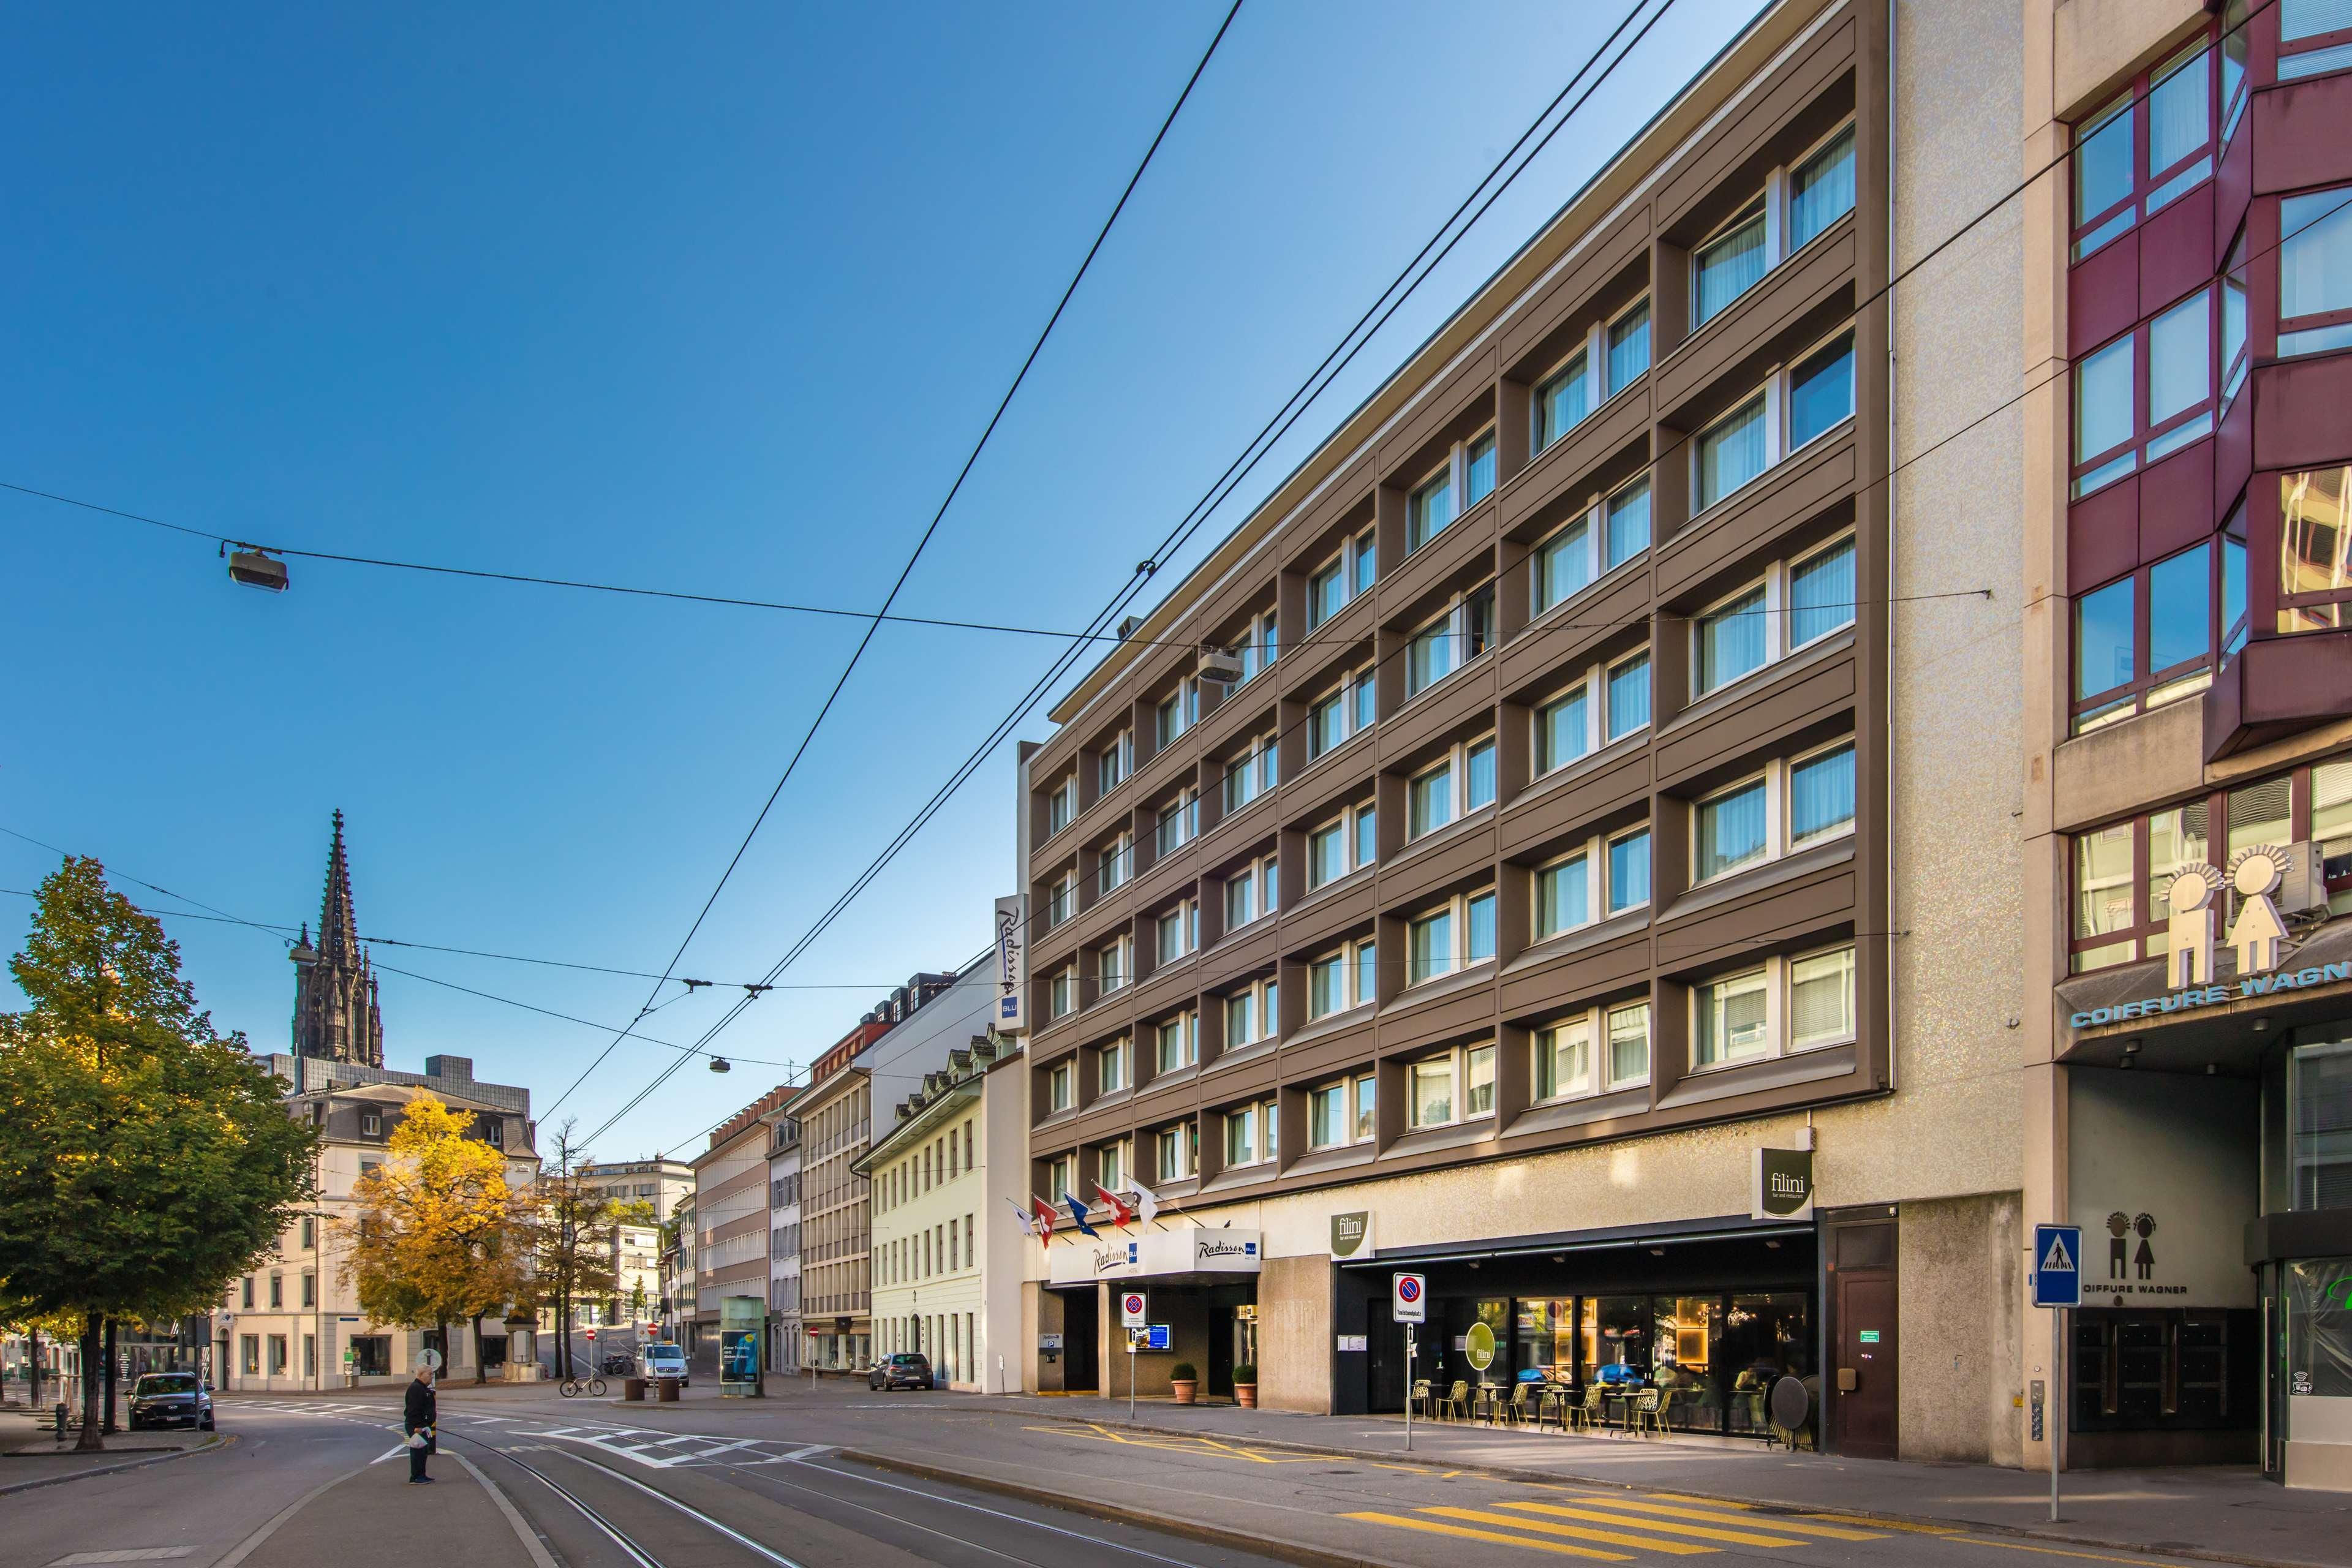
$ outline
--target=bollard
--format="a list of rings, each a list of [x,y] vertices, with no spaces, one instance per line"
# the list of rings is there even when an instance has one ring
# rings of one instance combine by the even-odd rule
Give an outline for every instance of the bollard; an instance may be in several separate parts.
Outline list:
[[[68,1408],[66,1403],[59,1401],[55,1405],[53,1413],[55,1434],[58,1440],[62,1441],[68,1430]]]
[[[643,1402],[646,1394],[646,1380],[640,1377],[630,1376],[624,1379],[624,1394],[625,1402]]]
[[[657,1379],[657,1403],[674,1403],[679,1400],[679,1379],[666,1376]]]

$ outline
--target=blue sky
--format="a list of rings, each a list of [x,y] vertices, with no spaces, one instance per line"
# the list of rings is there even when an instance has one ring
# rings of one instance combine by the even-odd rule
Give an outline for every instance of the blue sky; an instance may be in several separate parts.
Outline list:
[[[0,125],[13,152],[0,326],[0,479],[244,539],[485,568],[869,608],[877,605],[1223,11],[1223,6],[534,8],[10,9],[0,20]],[[0,768],[0,824],[256,921],[315,920],[331,811],[346,811],[364,933],[657,972],[677,945],[856,643],[857,624],[299,562],[283,598],[230,585],[207,542],[2,493],[13,677]],[[1249,0],[898,605],[903,613],[1076,626],[1101,605],[1616,22],[1622,4],[1339,5]],[[679,970],[722,983],[758,979],[1043,670],[1054,644],[893,626],[877,638]],[[771,1062],[807,1062],[910,972],[952,966],[985,942],[990,900],[1014,888],[1008,747],[783,979],[848,988],[772,993],[721,1037],[732,1076],[690,1068],[597,1144],[608,1158],[670,1150],[776,1079]],[[1757,0],[1682,0],[1161,579],[1186,569],[1759,9]],[[398,974],[384,977],[390,1065],[447,1050],[551,1103],[610,1036]],[[220,1025],[286,1049],[292,978],[281,947],[247,927],[172,920],[188,973]],[[434,953],[383,952],[399,968],[619,1027],[647,982]],[[555,1112],[594,1128],[675,1054],[632,1039]],[[648,1032],[690,1040],[726,1004],[706,992],[659,1012]],[[0,837],[0,888],[30,889],[55,857]],[[15,946],[29,903],[0,895],[0,930]]]

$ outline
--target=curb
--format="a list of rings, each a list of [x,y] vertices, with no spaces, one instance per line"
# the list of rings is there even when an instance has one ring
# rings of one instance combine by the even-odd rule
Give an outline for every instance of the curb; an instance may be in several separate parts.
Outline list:
[[[184,1449],[157,1453],[154,1457],[100,1467],[0,1487],[0,1497],[50,1486],[61,1485],[93,1477],[165,1463],[194,1455],[211,1452],[234,1441],[232,1435],[215,1433],[209,1441]]]
[[[1120,1423],[1121,1429],[1156,1436],[1202,1438],[1326,1457],[1393,1463],[1404,1458],[1476,1476],[1521,1483],[1555,1486],[1569,1483],[1626,1492],[1653,1493],[1777,1511],[1799,1518],[1808,1511],[1837,1513],[1861,1520],[1994,1533],[2032,1542],[2146,1552],[2171,1558],[2231,1564],[2241,1568],[2314,1568],[2317,1560],[2263,1558],[2192,1547],[2154,1547],[2095,1536],[2070,1534],[1987,1521],[1861,1507],[1808,1508],[1781,1500],[1727,1492],[1708,1492],[1666,1483],[1636,1483],[1566,1472],[1543,1471],[1452,1458],[1423,1461],[1420,1456],[1272,1438],[1243,1437],[1170,1426]],[[1097,1418],[1040,1409],[1039,1418],[1074,1426],[1099,1425]],[[1186,1533],[1180,1524],[1140,1515],[1136,1521],[1175,1533]],[[1283,1555],[1265,1542],[1247,1537],[1247,1549],[1266,1555]],[[1039,1494],[1032,1500],[1049,1500],[1077,1511],[1088,1510],[1054,1494]],[[934,1479],[954,1479],[1004,1490],[992,1484],[943,1471]],[[869,1462],[904,1468],[908,1463],[869,1456]],[[1215,1544],[1240,1544],[1243,1538],[1220,1535]],[[1318,1563],[1335,1559],[1317,1556]]]
[[[979,1476],[921,1461],[848,1448],[835,1449],[833,1457],[918,1479],[981,1490],[1065,1512],[1138,1528],[1297,1564],[1301,1568],[1404,1568],[1387,1560],[1301,1545],[1139,1509],[1128,1508],[989,1477]]]

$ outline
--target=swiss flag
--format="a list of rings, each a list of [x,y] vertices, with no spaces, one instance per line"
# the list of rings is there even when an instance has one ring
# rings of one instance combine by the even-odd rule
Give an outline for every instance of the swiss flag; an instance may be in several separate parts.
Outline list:
[[[1133,1212],[1119,1195],[1098,1184],[1096,1190],[1110,1206],[1113,1215],[1112,1223],[1116,1226],[1122,1226],[1131,1222],[1134,1216]]]
[[[1043,1245],[1049,1249],[1056,1220],[1056,1210],[1051,1204],[1041,1198],[1033,1198],[1033,1209],[1037,1224],[1037,1231]]]

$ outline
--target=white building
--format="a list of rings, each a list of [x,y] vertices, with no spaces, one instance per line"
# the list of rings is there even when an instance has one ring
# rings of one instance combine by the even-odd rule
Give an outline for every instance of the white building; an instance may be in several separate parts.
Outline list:
[[[798,1120],[781,1109],[769,1114],[769,1256],[767,1370],[789,1373],[799,1369],[803,1323],[800,1307],[801,1130]]]
[[[645,1161],[593,1163],[580,1167],[583,1183],[622,1205],[643,1205],[650,1219],[629,1219],[615,1226],[610,1258],[616,1280],[614,1294],[608,1300],[582,1302],[577,1317],[578,1326],[643,1325],[658,1322],[664,1289],[660,1268],[660,1221],[670,1214],[678,1199],[693,1190],[694,1169],[686,1162],[657,1157]]]
[[[919,1351],[928,1356],[940,1381],[959,1390],[996,1393],[1021,1386],[1023,1360],[1018,1349],[1026,1231],[1006,1205],[1024,1201],[1026,1160],[1026,1075],[1018,1069],[1020,1044],[981,1037],[950,1054],[947,1068],[928,1074],[921,1087],[898,1106],[896,1123],[852,1167],[872,1184],[874,1355]]]

